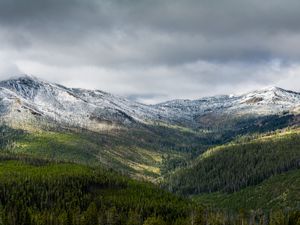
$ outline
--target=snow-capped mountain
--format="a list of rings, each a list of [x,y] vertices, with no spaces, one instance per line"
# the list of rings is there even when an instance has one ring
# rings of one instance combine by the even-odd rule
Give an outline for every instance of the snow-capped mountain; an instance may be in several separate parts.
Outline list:
[[[146,124],[159,121],[165,123],[178,124],[196,127],[198,123],[205,122],[198,117],[203,117],[211,114],[220,116],[227,115],[235,116],[246,115],[252,115],[256,116],[265,115],[272,115],[292,111],[300,107],[300,94],[275,87],[260,90],[237,96],[230,96],[226,95],[222,96],[207,97],[196,100],[174,100],[154,105],[147,105],[127,100],[127,99],[97,90],[91,90],[68,88],[61,85],[47,82],[31,76],[23,76],[0,82],[0,112],[1,118],[8,118],[21,121],[25,118],[35,118],[37,117],[47,119],[68,125],[97,129],[101,129],[108,126],[128,126],[136,124]]]
[[[36,116],[43,117],[67,124],[84,127],[91,126],[95,126],[99,125],[99,129],[104,124],[110,125],[114,123],[116,125],[120,124],[124,125],[136,122],[143,122],[152,115],[158,113],[157,109],[138,103],[132,102],[120,97],[116,96],[97,90],[74,89],[65,87],[57,84],[46,82],[31,76],[24,76],[13,79],[7,80],[0,82],[0,95],[1,101],[0,111],[4,117],[12,115],[16,118],[18,114],[23,116],[27,111]]]
[[[270,88],[262,89],[238,96],[228,95],[209,97],[202,98],[197,100],[176,100],[170,101],[156,105],[156,107],[162,110],[172,110],[182,111],[191,114],[196,114],[214,111],[214,112],[231,113],[243,113],[264,114],[268,114],[277,113],[281,112],[285,110],[290,110],[300,105],[300,93],[290,91],[275,87]]]

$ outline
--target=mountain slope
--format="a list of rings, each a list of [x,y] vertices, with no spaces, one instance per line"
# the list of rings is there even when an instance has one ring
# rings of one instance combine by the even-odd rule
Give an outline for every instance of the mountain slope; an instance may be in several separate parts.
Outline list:
[[[134,102],[97,90],[74,89],[47,82],[31,76],[23,76],[0,82],[0,121],[2,136],[1,145],[3,150],[10,152],[34,155],[55,160],[64,160],[86,164],[101,165],[118,170],[136,177],[154,180],[171,172],[176,168],[186,166],[189,161],[211,147],[229,142],[237,136],[257,132],[264,132],[299,124],[298,109],[300,94],[277,88],[261,90],[238,96],[220,96],[203,98],[198,100],[176,100],[155,105],[146,105]]]
[[[9,111],[21,111],[28,110],[35,115],[39,115],[52,120],[71,125],[96,129],[102,127],[98,124],[104,124],[109,125],[116,124],[127,125],[137,122],[147,123],[157,121],[173,124],[179,124],[196,128],[203,122],[203,118],[207,118],[211,115],[216,117],[229,116],[233,116],[238,117],[242,115],[255,116],[264,116],[277,114],[292,111],[300,106],[300,94],[295,92],[288,91],[278,88],[272,88],[261,90],[238,96],[220,96],[204,98],[192,101],[188,100],[176,100],[154,105],[146,105],[130,101],[101,91],[95,90],[74,89],[51,83],[46,82],[30,76],[24,76],[18,78],[0,82],[1,110],[3,116]]]
[[[207,224],[215,225],[220,224],[230,224],[234,225],[249,224],[255,220],[257,225],[289,224],[297,225],[300,218],[297,208],[286,208],[269,211],[254,210],[250,211],[238,210],[241,212],[233,211],[224,211],[207,209],[194,202],[159,189],[151,184],[132,180],[114,172],[98,167],[91,167],[67,163],[58,163],[25,156],[19,157],[10,155],[0,154],[0,222],[7,225],[22,224],[54,224],[91,225],[110,224],[114,225],[121,224],[139,225],[160,224],[164,225]],[[291,171],[285,176],[270,178],[271,184],[279,185],[278,194],[284,185],[288,185],[294,179],[293,186],[289,186],[291,191],[298,188],[299,178],[299,171]],[[291,197],[298,199],[299,195],[291,196],[289,192],[276,202],[288,203]],[[269,190],[276,195],[276,191],[272,190],[269,185],[262,184],[263,191]],[[218,201],[218,206],[223,207],[223,203]],[[258,194],[261,190],[255,190]],[[289,203],[283,206],[290,206]],[[244,207],[247,209],[252,207]]]
[[[249,186],[255,185],[272,176],[290,170],[300,168],[300,130],[293,130],[287,132],[275,134],[270,136],[265,136],[251,141],[234,144],[229,144],[211,149],[200,155],[191,167],[177,171],[166,181],[168,187],[171,191],[187,195],[193,195],[203,193],[208,193],[221,191],[229,193],[238,191]]]
[[[288,91],[277,87],[272,87],[237,96],[229,96],[227,95],[203,98],[196,100],[174,100],[156,105],[155,107],[165,112],[172,114],[178,115],[186,121],[190,121],[190,125],[194,127],[197,126],[203,127],[215,126],[224,119],[228,120],[227,123],[237,118],[246,117],[255,117],[254,118],[285,113],[295,110],[300,104],[300,94],[295,92]],[[177,118],[179,120],[183,119]]]
[[[149,108],[141,104],[130,102],[124,99],[99,91],[93,91],[78,89],[71,89],[55,84],[45,82],[34,77],[25,76],[18,78],[0,82],[2,98],[7,104],[10,103],[10,109],[24,112],[26,109],[35,114],[54,121],[72,126],[87,127],[90,129],[101,129],[101,123],[108,126],[114,124],[129,124],[136,120],[140,120],[146,113],[150,115],[152,113]]]
[[[183,220],[188,219],[190,211],[195,207],[187,200],[161,190],[149,183],[144,183],[132,180],[114,172],[98,167],[93,168],[86,166],[67,163],[56,163],[49,161],[44,161],[37,158],[32,158],[24,157],[20,159],[0,154],[0,220],[4,225],[23,224],[71,224],[78,225],[101,224],[123,224],[140,225],[149,218],[158,217],[169,224],[174,224],[176,220]]]
[[[270,209],[295,208],[300,208],[300,169],[296,169],[273,176],[267,179],[258,185],[252,186],[245,188],[233,193],[223,193],[219,192],[207,194],[203,194],[195,197],[195,200],[205,205],[209,205],[214,207],[228,209],[236,209],[234,210],[245,209],[249,210],[258,209]]]

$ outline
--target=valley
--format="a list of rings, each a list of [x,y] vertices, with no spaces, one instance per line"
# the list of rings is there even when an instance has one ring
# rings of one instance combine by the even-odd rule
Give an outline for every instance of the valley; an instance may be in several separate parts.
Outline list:
[[[196,100],[174,100],[153,105],[147,105],[135,102],[98,90],[90,90],[69,88],[26,75],[0,82],[0,178],[1,182],[0,199],[0,211],[5,224],[15,224],[14,219],[21,224],[169,224],[242,224],[271,224],[275,209],[287,224],[298,224],[294,221],[300,221],[299,204],[300,135],[299,124],[300,93],[290,91],[275,87],[263,89],[240,95],[206,97]],[[253,217],[258,217],[266,222],[253,222]],[[241,209],[250,214],[241,216]],[[50,192],[53,187],[57,192]]]

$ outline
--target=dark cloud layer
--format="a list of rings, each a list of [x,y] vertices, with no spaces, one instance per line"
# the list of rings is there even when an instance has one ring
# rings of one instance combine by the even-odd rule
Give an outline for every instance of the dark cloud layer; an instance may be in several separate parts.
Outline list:
[[[153,102],[168,99],[173,97],[194,98],[209,94],[235,92],[261,87],[267,85],[280,85],[295,89],[295,82],[299,81],[298,75],[300,55],[300,0],[274,0],[270,1],[248,0],[230,0],[222,1],[200,0],[45,0],[0,0],[0,76],[5,77],[16,72],[33,74],[55,82],[90,88],[100,88],[147,102]]]

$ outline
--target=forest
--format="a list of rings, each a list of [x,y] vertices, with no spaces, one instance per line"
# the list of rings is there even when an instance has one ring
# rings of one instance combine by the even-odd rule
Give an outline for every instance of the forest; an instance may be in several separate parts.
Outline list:
[[[296,210],[289,210],[263,211],[259,210],[253,211],[232,211],[207,208],[200,204],[187,198],[178,196],[162,190],[150,183],[132,180],[113,171],[104,169],[100,167],[91,167],[72,163],[54,162],[24,155],[0,154],[0,224],[7,225],[94,225],[120,225],[124,224],[133,225],[187,225],[206,224],[213,225],[230,224],[234,225],[243,224],[256,225],[271,224],[284,224],[288,225],[299,224],[300,212]]]
[[[265,133],[253,133],[249,135],[242,135],[227,144],[211,147],[193,161],[189,158],[198,153],[189,150],[182,155],[179,150],[171,149],[169,143],[161,144],[161,156],[144,150],[152,148],[143,143],[142,134],[130,137],[140,141],[136,144],[123,137],[115,136],[114,142],[125,146],[116,148],[107,136],[90,133],[84,133],[52,131],[39,131],[35,134],[1,125],[0,152],[0,224],[7,225],[31,224],[36,225],[105,225],[174,225],[275,225],[299,225],[300,218],[299,207],[300,179],[299,130],[294,129]],[[126,156],[128,161],[122,165],[116,162],[117,170],[91,160],[97,153],[96,149],[101,146],[96,141],[99,137],[102,144],[107,144],[106,148],[113,148],[110,152],[103,150],[105,154],[117,151]],[[140,160],[158,168],[159,173],[141,172],[155,178],[162,176],[153,183],[146,177],[128,176],[132,170],[128,166],[131,160]],[[206,144],[214,146],[218,142]],[[101,155],[108,158],[112,155]]]
[[[292,131],[264,136],[247,141],[243,140],[236,143],[231,143],[213,148],[200,155],[196,161],[189,167],[178,171],[170,175],[165,184],[170,191],[186,195],[193,195],[202,193],[221,192],[229,193],[236,192],[246,187],[256,185],[269,178],[274,175],[282,173],[291,170],[300,168],[300,153],[299,149],[300,143],[300,134],[298,130],[292,130]]]

